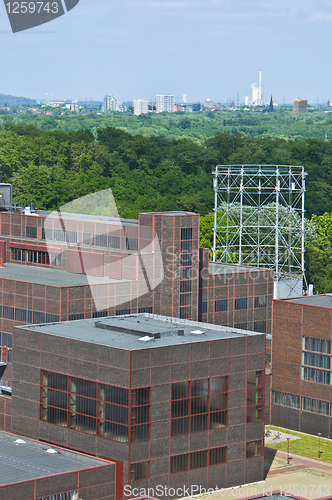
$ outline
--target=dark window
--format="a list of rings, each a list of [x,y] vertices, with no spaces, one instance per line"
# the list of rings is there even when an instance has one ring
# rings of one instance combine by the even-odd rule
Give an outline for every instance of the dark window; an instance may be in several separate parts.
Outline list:
[[[151,313],[153,312],[153,308],[151,307],[140,307],[138,310],[139,313]]]
[[[180,260],[180,264],[183,268],[184,267],[192,266],[192,254],[181,254]]]
[[[226,299],[215,300],[215,312],[227,311],[228,305],[228,300]]]
[[[9,306],[3,306],[3,318],[7,319],[14,320],[14,308]]]
[[[77,232],[73,231],[66,231],[66,242],[73,243],[77,243]]]
[[[108,236],[108,247],[110,248],[114,248],[119,249],[120,247],[120,237],[118,236]]]
[[[171,473],[184,471],[188,470],[188,460],[189,456],[188,454],[184,454],[182,455],[172,456],[171,459]]]
[[[267,296],[256,296],[254,300],[254,306],[255,308],[259,308],[266,307],[267,303]]]
[[[191,292],[192,290],[192,282],[190,281],[181,281],[180,284],[180,293],[184,293]]]
[[[275,404],[292,408],[296,408],[299,409],[300,407],[300,396],[283,392],[281,391],[276,391],[272,390],[273,403]]]
[[[130,477],[131,481],[146,479],[149,477],[149,461],[145,461],[147,462],[143,462],[132,464],[130,466]]]
[[[180,318],[183,319],[190,319],[191,317],[191,307],[180,307]]]
[[[247,458],[251,458],[255,457],[262,456],[263,452],[263,440],[256,440],[258,441],[247,442],[246,449],[246,456]]]
[[[190,267],[183,267],[185,268],[180,268],[180,279],[183,280],[187,280],[192,278],[192,268]]]
[[[95,235],[92,233],[83,233],[83,244],[87,245],[92,246],[94,245],[94,241]]]
[[[306,367],[302,367],[302,379],[308,381],[325,384],[329,385],[330,383],[330,371]]]
[[[193,469],[207,466],[208,457],[208,453],[207,449],[202,451],[192,452],[190,455],[190,468]]]
[[[180,306],[191,305],[191,293],[187,293],[185,294],[180,294]]]
[[[32,238],[36,239],[37,237],[37,229],[36,227],[32,227],[26,226],[26,237],[28,238]]]
[[[98,246],[103,247],[107,247],[108,245],[108,238],[106,234],[102,234],[100,235],[96,235],[95,238],[95,245]]]
[[[108,316],[108,311],[96,311],[98,312],[93,312],[93,318],[106,317]]]
[[[247,330],[247,323],[245,322],[241,323],[237,323],[233,326],[238,329]]]
[[[186,253],[191,253],[192,251],[192,241],[181,241],[181,252]]]
[[[15,320],[21,322],[26,323],[27,321],[27,311],[24,309],[16,308],[15,311]]]
[[[306,397],[302,397],[302,410],[329,416],[329,402],[311,398]]]
[[[13,248],[11,248],[11,260],[14,261],[21,261],[21,249]]]
[[[12,348],[12,334],[4,333],[2,333],[2,345],[3,347]]]
[[[302,346],[303,350],[312,351],[326,354],[330,354],[331,352],[331,342],[328,340],[315,338],[307,337],[303,337],[302,340]]]
[[[302,364],[320,368],[330,369],[330,355],[326,355],[320,354],[313,352],[305,352],[305,350],[302,354]]]
[[[75,320],[84,319],[84,313],[79,313],[81,314],[75,314],[69,315],[68,320],[69,318],[69,321]]]
[[[266,321],[264,320],[262,321],[255,321],[254,324],[254,331],[262,333],[266,333]]]
[[[257,371],[255,372],[248,372],[247,379],[247,423],[253,422],[264,421],[264,375],[263,371]]]
[[[192,228],[181,228],[181,240],[191,240],[192,238]]]
[[[36,324],[45,323],[45,313],[41,312],[33,311],[33,323]]]
[[[120,315],[126,315],[131,314],[131,310],[129,309],[123,309],[121,310],[116,310],[116,314],[117,316]]]
[[[136,238],[126,238],[126,249],[129,250],[134,251],[138,251],[138,239]]]
[[[243,309],[247,309],[247,297],[243,297],[245,298],[235,298],[235,310]]]
[[[224,463],[228,460],[226,459],[227,451],[227,447],[225,446],[223,447],[215,448],[209,450],[209,465],[215,465]]]
[[[52,314],[46,313],[46,321],[44,322],[49,323],[59,322],[59,315]]]

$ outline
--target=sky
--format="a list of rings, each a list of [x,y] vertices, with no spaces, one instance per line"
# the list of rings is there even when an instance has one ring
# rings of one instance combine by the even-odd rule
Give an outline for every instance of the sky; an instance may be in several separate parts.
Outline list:
[[[332,62],[331,51],[332,29],[332,4],[331,0],[152,0],[80,0],[77,6],[63,16],[39,27],[15,34],[11,32],[5,6],[0,4],[0,40],[2,47],[1,93],[40,99],[45,98],[47,92],[54,99],[102,100],[106,94],[113,94],[117,100],[128,101],[135,99],[154,100],[157,93],[169,93],[179,97],[186,93],[189,102],[203,101],[208,98],[220,103],[239,98],[242,103],[247,95],[251,98],[251,84],[258,83],[259,71],[262,70],[262,93],[264,101],[269,101],[272,94],[275,103],[290,103],[295,98],[305,98],[312,104],[332,100]]]

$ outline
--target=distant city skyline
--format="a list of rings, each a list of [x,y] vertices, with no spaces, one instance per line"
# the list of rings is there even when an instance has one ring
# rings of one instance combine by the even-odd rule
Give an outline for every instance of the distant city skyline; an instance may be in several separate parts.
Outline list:
[[[168,93],[180,97],[186,93],[189,102],[203,102],[208,98],[216,102],[236,102],[238,94],[241,103],[247,95],[251,99],[251,85],[258,82],[258,73],[262,69],[262,99],[267,103],[272,95],[275,103],[291,103],[294,98],[305,98],[312,104],[324,102],[332,98],[330,59],[330,49],[332,17],[332,4],[326,1],[312,2],[305,0],[269,0],[264,3],[257,0],[190,0],[126,0],[122,2],[81,0],[77,7],[67,14],[41,27],[16,34],[11,33],[5,7],[0,12],[0,33],[5,50],[3,75],[0,93],[39,99],[52,93],[54,100],[91,100],[102,101],[106,94],[111,93],[120,101],[139,99],[153,101],[157,93]]]

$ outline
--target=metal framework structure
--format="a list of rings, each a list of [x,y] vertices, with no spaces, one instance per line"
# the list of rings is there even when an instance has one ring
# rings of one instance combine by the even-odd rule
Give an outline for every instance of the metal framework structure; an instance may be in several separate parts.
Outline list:
[[[294,278],[300,280],[305,278],[304,247],[305,222],[304,218],[305,182],[306,173],[303,166],[267,165],[217,165],[213,173],[215,197],[213,261],[273,268],[278,281],[284,278]]]

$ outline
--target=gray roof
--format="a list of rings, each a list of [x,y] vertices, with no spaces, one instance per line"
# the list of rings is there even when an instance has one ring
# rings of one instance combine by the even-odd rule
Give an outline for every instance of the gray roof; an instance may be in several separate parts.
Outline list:
[[[295,297],[287,299],[283,299],[285,300],[306,305],[316,306],[328,308],[332,308],[332,294],[326,294],[322,295],[316,295],[299,297]]]
[[[128,350],[135,350],[197,342],[264,334],[222,326],[162,316],[147,313],[127,315],[95,319],[91,319],[27,326],[21,327],[25,330],[29,330],[85,342]]]
[[[63,449],[48,444],[35,441],[22,437],[0,432],[0,487],[14,483],[21,482],[63,473],[88,469],[99,466],[107,465],[107,462]]]
[[[66,212],[58,212],[61,216],[62,219],[67,220],[84,221],[88,222],[114,224],[118,224],[127,226],[128,225],[138,226],[139,221],[135,219],[123,219],[119,217],[110,217],[98,215],[79,214]],[[36,211],[37,215],[46,217],[53,213],[49,211],[38,210]]]
[[[5,263],[3,268],[0,268],[0,278],[11,279],[19,281],[59,287],[76,286],[90,284],[88,285],[115,283],[123,282],[128,280],[117,280],[104,277],[99,277],[89,276],[89,282],[86,275],[73,273],[52,268],[40,267],[32,265],[28,265],[11,263]]]

